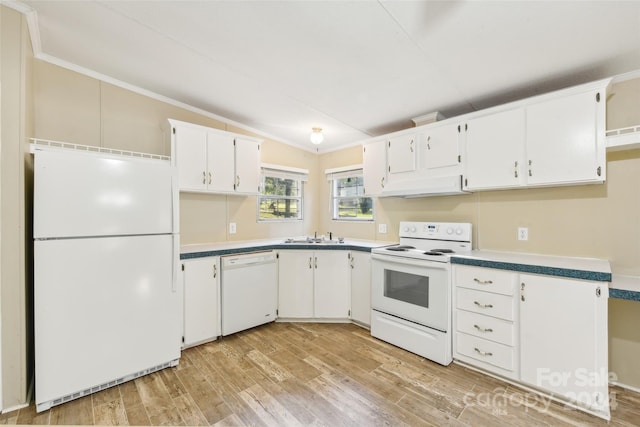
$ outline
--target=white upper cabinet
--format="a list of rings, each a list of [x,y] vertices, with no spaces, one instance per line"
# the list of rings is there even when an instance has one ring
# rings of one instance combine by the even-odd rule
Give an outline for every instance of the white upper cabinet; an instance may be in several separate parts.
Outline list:
[[[363,146],[363,168],[364,190],[366,196],[376,196],[381,194],[384,189],[387,179],[387,140],[381,140],[375,142],[369,143]]]
[[[388,139],[388,171],[390,179],[392,179],[394,175],[399,175],[405,173],[416,171],[417,145],[417,134],[412,132],[407,134],[397,135]]]
[[[465,175],[464,188],[469,191],[507,188],[596,183],[604,182],[606,175],[606,150],[605,127],[606,90],[610,80],[604,80],[509,104],[507,111],[498,106],[493,113],[471,118],[466,122],[465,157]]]
[[[605,116],[606,90],[591,90],[586,92],[558,98],[526,107],[527,184],[532,185],[543,185],[568,183],[595,182],[604,181],[606,161]]]
[[[260,177],[260,143],[255,140],[244,138],[235,138],[235,189],[236,193],[249,194],[255,194],[259,193]]]
[[[207,157],[204,155],[207,151],[207,134],[206,130],[186,127],[177,129],[173,126],[172,130],[175,147],[173,158],[180,164],[189,165],[189,167],[178,167],[178,177],[180,190],[190,191],[207,191],[208,173]]]
[[[464,183],[464,189],[471,190],[500,189],[518,187],[524,182],[521,170],[524,162],[525,134],[525,114],[523,108],[517,108],[490,115],[474,118],[464,124],[464,131],[466,151],[465,159],[466,171]]]
[[[426,169],[436,170],[438,169],[457,166],[460,162],[460,125],[454,123],[450,123],[442,126],[433,125],[425,127],[425,131],[421,139],[419,154],[420,158],[420,169]]]
[[[180,191],[193,192],[253,195],[259,194],[260,172],[260,140],[193,124],[173,120],[169,120],[171,128],[171,140],[172,160],[177,167],[178,175],[178,186]]]
[[[208,191],[217,192],[230,192],[234,190],[235,179],[234,178],[234,165],[232,161],[235,155],[233,138],[229,136],[208,132],[207,135],[207,174],[206,178]]]

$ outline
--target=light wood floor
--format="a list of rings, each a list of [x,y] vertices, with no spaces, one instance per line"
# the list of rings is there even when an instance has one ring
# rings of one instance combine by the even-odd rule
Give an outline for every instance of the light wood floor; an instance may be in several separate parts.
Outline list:
[[[606,425],[602,420],[555,403],[544,409],[546,402],[522,390],[455,364],[444,367],[370,337],[368,331],[353,325],[341,324],[273,323],[183,351],[179,366],[161,371],[36,414],[33,406],[0,416],[0,423],[12,424],[189,425],[256,425],[261,426],[316,425],[336,426],[417,425],[453,426]],[[611,391],[615,405],[611,425],[638,425],[640,421],[640,394],[614,387]]]

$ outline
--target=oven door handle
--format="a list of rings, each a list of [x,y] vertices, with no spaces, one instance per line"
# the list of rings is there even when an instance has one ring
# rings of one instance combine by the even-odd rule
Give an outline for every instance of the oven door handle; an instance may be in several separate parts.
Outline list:
[[[385,267],[394,265],[405,265],[415,267],[427,267],[431,269],[438,269],[447,270],[450,264],[447,262],[430,261],[426,260],[409,258],[405,258],[397,256],[389,256],[380,254],[372,253],[372,260],[380,261],[384,263]]]

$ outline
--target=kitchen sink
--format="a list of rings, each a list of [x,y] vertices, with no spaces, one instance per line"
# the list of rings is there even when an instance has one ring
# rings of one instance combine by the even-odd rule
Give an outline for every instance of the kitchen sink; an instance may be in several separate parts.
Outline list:
[[[289,244],[344,244],[344,238],[341,238],[329,240],[317,238],[308,237],[303,239],[296,239],[290,238],[285,240],[284,243]]]

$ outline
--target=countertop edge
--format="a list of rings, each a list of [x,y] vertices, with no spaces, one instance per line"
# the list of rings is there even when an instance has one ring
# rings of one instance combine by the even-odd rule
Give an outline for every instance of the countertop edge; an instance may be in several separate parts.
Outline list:
[[[393,243],[381,242],[367,242],[347,241],[344,243],[328,244],[324,243],[320,244],[303,244],[297,243],[289,244],[281,242],[277,243],[271,242],[247,242],[245,244],[234,242],[229,244],[231,247],[225,248],[222,243],[220,248],[197,250],[186,252],[181,249],[180,260],[200,258],[214,256],[221,256],[255,252],[274,250],[344,250],[366,252],[370,253],[373,248],[389,245]]]
[[[528,264],[499,261],[477,258],[452,256],[451,260],[453,264],[457,264],[475,266],[528,273],[570,278],[595,281],[611,282],[612,277],[611,273],[567,268],[549,266],[533,264]]]

